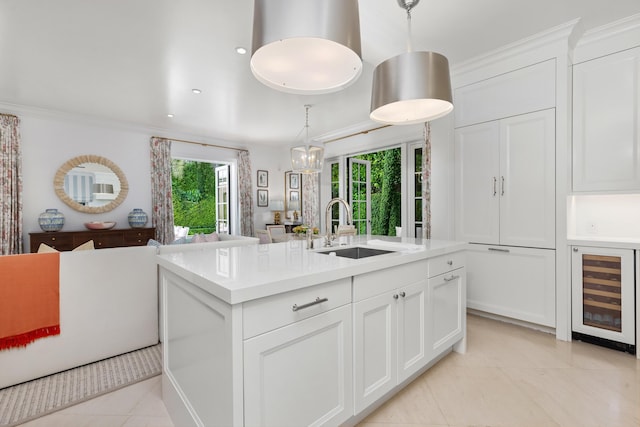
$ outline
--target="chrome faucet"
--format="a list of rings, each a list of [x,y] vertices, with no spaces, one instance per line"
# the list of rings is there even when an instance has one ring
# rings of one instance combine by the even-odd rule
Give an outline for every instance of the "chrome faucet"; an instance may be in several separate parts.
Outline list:
[[[327,205],[325,212],[325,233],[326,231],[325,240],[325,247],[331,247],[331,242],[334,238],[334,235],[331,230],[331,208],[334,204],[338,203],[342,203],[344,205],[347,215],[347,224],[351,226],[353,222],[352,219],[351,208],[347,201],[341,198],[333,198]]]

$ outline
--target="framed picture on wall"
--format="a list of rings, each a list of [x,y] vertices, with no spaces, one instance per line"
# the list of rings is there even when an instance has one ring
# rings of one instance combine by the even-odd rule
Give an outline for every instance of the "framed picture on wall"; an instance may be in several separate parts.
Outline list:
[[[290,212],[295,211],[302,212],[304,200],[301,192],[302,182],[302,178],[300,173],[290,171],[286,171],[284,176],[285,192],[284,199],[285,207],[284,212],[285,218],[290,219],[291,217]]]
[[[300,187],[300,175],[296,173],[290,173],[289,178],[290,182],[289,183],[289,187],[292,189],[299,189]]]
[[[257,187],[268,187],[268,171],[262,170],[258,170],[257,173]]]
[[[259,189],[258,191],[257,189],[257,206],[260,207],[268,207],[268,190],[263,189]]]

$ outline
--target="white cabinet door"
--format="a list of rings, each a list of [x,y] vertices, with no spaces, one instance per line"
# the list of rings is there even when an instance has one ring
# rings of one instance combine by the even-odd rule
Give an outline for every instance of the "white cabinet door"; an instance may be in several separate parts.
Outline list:
[[[380,398],[394,387],[397,383],[397,293],[393,291],[363,300],[354,304],[354,334],[355,412],[359,412]]]
[[[636,48],[575,65],[573,71],[573,191],[611,191],[640,190],[640,48]]]
[[[556,314],[555,305],[555,250],[481,245],[469,245],[466,258],[467,278],[467,306],[470,308],[532,323],[551,327],[555,327]]]
[[[457,129],[455,133],[456,183],[455,202],[456,206],[455,217],[456,239],[463,241],[492,244],[499,244],[499,128],[499,122],[495,121]]]
[[[555,248],[555,110],[552,109],[508,118],[500,121],[500,244],[505,245],[550,248]]]
[[[399,289],[398,294],[398,322],[397,326],[398,342],[398,382],[402,382],[427,364],[428,353],[426,343],[426,321],[427,287],[426,280],[419,282]]]
[[[630,249],[600,248],[590,247],[572,247],[572,330],[578,332],[611,340],[618,342],[635,345],[634,300],[634,252]]]
[[[517,116],[492,122],[456,129],[456,239],[474,243],[497,244],[530,247],[555,248],[555,110],[551,109]]]
[[[466,297],[465,268],[461,268],[428,279],[428,313],[429,319],[428,324],[430,329],[427,334],[430,354],[430,358],[436,357],[448,348],[464,337],[466,313],[464,309],[466,305]]]
[[[244,344],[244,373],[245,425],[264,426],[339,425],[353,415],[352,334],[351,306],[347,305],[246,340]]]

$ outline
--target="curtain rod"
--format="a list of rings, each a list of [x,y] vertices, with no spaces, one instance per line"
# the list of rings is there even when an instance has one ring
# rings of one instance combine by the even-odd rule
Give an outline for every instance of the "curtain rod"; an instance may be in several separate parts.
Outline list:
[[[359,135],[365,135],[371,132],[376,131],[390,126],[392,125],[386,124],[381,126],[372,128],[370,129],[361,131],[346,135],[335,138],[325,141],[323,141],[323,144],[327,144]]]
[[[209,147],[227,149],[233,150],[240,151],[248,152],[249,150],[245,149],[225,146],[220,145],[203,143],[179,139],[169,138],[156,136],[152,136],[152,138],[157,138],[169,140],[175,142],[179,142]]]

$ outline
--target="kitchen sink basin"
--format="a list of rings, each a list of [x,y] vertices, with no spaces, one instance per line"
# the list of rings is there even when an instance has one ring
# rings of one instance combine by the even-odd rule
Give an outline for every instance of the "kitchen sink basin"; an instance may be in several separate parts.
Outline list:
[[[394,251],[362,247],[350,247],[347,248],[328,250],[318,252],[318,253],[328,255],[335,254],[335,256],[344,257],[354,259],[359,259],[373,256],[382,255],[394,252]]]

